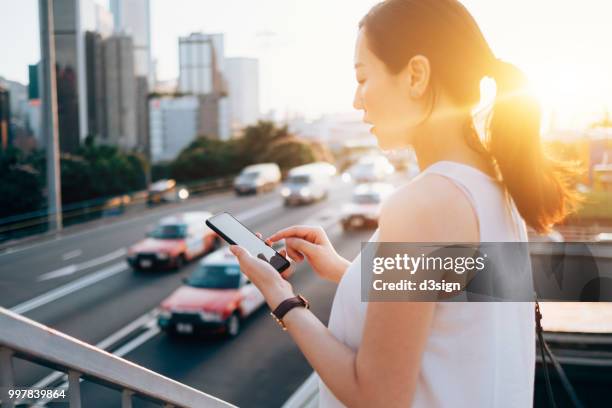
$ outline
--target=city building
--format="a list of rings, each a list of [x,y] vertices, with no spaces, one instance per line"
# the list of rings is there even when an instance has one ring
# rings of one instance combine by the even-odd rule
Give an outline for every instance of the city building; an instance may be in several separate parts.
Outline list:
[[[136,150],[145,154],[148,155],[150,151],[149,113],[149,105],[148,101],[149,85],[146,77],[142,76],[136,76],[135,89],[136,87],[136,130],[137,134],[136,143]]]
[[[106,108],[105,62],[104,57],[104,39],[100,33],[87,31],[85,35],[86,53],[86,57],[88,122],[88,134],[95,137],[100,142],[104,142],[108,135],[107,129]]]
[[[200,127],[208,130],[205,134],[210,137],[226,140],[230,137],[230,113],[227,84],[225,75],[224,39],[223,34],[192,33],[188,36],[179,38],[179,79],[178,88],[181,93],[187,93],[204,97],[202,107],[202,121],[209,120],[206,124],[202,123]],[[211,118],[210,113],[216,112],[216,117]],[[210,106],[215,104],[219,106]]]
[[[150,12],[150,0],[109,0],[110,11],[113,16],[115,33],[132,36],[133,41],[134,63],[136,76],[141,76],[145,77],[150,88],[152,89],[154,85],[154,78],[152,66],[151,51]]]
[[[60,150],[66,152],[74,152],[89,132],[86,88],[85,35],[85,30],[95,30],[96,23],[95,4],[93,0],[54,0],[52,6],[55,51],[59,138]]]
[[[260,116],[259,97],[259,67],[258,60],[253,58],[248,58],[236,57],[236,58],[225,58],[225,71],[227,76],[229,105],[230,126],[232,135],[237,135],[246,126],[256,123]]]
[[[113,35],[104,41],[104,73],[106,108],[106,133],[105,142],[126,150],[132,150],[137,147],[138,139],[137,133],[136,82],[134,67],[134,55],[132,37],[125,35]]]
[[[10,95],[9,90],[0,85],[0,146],[2,150],[6,150],[11,143],[10,136]]]
[[[109,5],[114,21],[114,31],[119,35],[131,36],[133,43],[133,47],[136,101],[136,150],[146,153],[150,150],[149,129],[148,94],[155,84],[155,76],[151,52],[151,38],[150,23],[151,17],[150,0],[110,0]]]
[[[42,117],[41,106],[40,83],[41,73],[39,64],[33,64],[28,66],[27,106],[26,119],[26,125],[35,140],[36,146],[39,148],[45,148],[46,144],[41,132],[41,123]]]
[[[214,94],[209,94],[197,95],[199,104],[198,115],[198,135],[208,137],[216,137],[219,133],[219,129],[227,128],[229,124],[226,120],[229,120],[228,109],[228,100],[226,97]],[[226,121],[223,123],[219,122],[221,121]]]
[[[200,110],[200,104],[199,97],[194,95],[188,95],[186,96],[164,96],[151,98],[149,102],[150,132],[150,142],[151,160],[153,163],[163,161],[169,161],[175,159],[182,149],[184,148],[196,138],[198,134]]]
[[[7,133],[9,137],[5,140],[7,144],[23,150],[28,151],[37,145],[33,137],[32,133],[28,126],[28,115],[29,111],[28,100],[28,86],[16,81],[10,80],[0,77],[0,85],[6,90],[8,98],[6,101],[10,113],[7,124],[8,128]]]
[[[225,64],[224,53],[224,39],[223,34],[215,34],[193,33],[188,36],[179,38],[179,91],[184,93],[201,94],[208,94],[222,91],[222,75]]]

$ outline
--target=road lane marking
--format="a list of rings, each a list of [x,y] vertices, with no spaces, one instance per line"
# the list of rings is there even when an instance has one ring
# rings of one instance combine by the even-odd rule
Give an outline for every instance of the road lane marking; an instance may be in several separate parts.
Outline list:
[[[66,253],[62,255],[62,260],[64,261],[72,259],[77,257],[81,255],[83,250],[77,249]]]
[[[126,344],[113,353],[112,354],[122,358],[122,357],[157,335],[162,331],[155,325]],[[63,390],[68,390],[69,386],[68,382],[66,380],[67,376],[62,373],[59,374],[63,374],[64,382],[59,385],[54,389],[58,391]],[[42,399],[37,401],[33,407],[45,407],[47,403],[51,402],[53,399]],[[78,380],[83,382],[83,377]]]
[[[144,332],[119,348],[112,354],[122,357],[134,350],[161,332],[157,325],[157,315],[159,311],[156,307],[122,328],[97,344],[96,347],[107,350],[109,347],[136,330],[143,327],[148,327],[148,330]],[[330,238],[338,236],[340,231],[337,218],[331,217],[328,209],[324,209],[310,216],[304,223],[307,224],[315,224],[322,219],[327,222],[321,226],[328,231]],[[55,389],[60,389],[67,386],[66,379],[66,375],[62,372],[57,371],[51,374],[34,384],[31,388],[47,388],[51,384],[62,378],[64,382]],[[36,406],[43,406],[49,401],[39,401]]]
[[[156,324],[157,316],[160,311],[156,308],[141,316],[109,336],[95,345],[98,348],[106,350],[111,346],[138,329],[144,327],[150,328],[129,342],[117,349],[113,354],[122,357],[134,350],[156,335],[160,332]],[[47,388],[53,383],[62,378],[64,382],[60,386],[65,386],[66,374],[60,371],[56,371],[45,377],[33,385],[32,388]],[[329,230],[328,232],[330,239],[338,236],[340,231],[339,225],[337,224],[337,220],[328,220],[328,222],[322,226],[325,230]],[[322,211],[309,218],[309,220],[319,218],[319,214],[324,213]],[[37,406],[44,406],[45,401],[40,401]]]
[[[156,322],[157,316],[160,311],[156,308],[149,311],[135,320],[129,323],[117,331],[96,344],[95,347],[106,350],[111,346],[141,327],[151,327],[151,322]],[[50,384],[51,384],[63,377],[65,377],[65,373],[61,371],[55,371],[37,382],[29,388],[48,388]]]
[[[138,336],[115,351],[113,354],[119,357],[123,357],[124,356],[146,342],[150,339],[154,337],[161,332],[160,328],[156,324],[146,331]]]
[[[13,313],[23,314],[63,297],[76,291],[91,285],[102,280],[127,270],[128,268],[126,263],[120,262],[91,274],[85,276],[67,284],[54,289],[50,291],[18,305],[10,309]]]
[[[40,275],[37,279],[37,281],[44,281],[73,274],[79,271],[83,270],[100,265],[124,256],[127,252],[127,248],[121,248],[117,250],[110,253],[94,259],[75,265],[71,265]]]
[[[238,220],[243,221],[257,216],[268,211],[282,207],[282,201],[273,201],[266,204],[240,213],[235,216]]]
[[[74,264],[69,265],[39,276],[36,281],[43,281],[73,274],[78,271],[78,266]]]
[[[19,247],[10,247],[4,250],[0,250],[0,257],[13,253],[21,252],[51,243],[64,239],[69,239],[101,230],[124,225],[150,217],[163,217],[178,212],[188,211],[192,208],[197,208],[202,205],[210,205],[204,202],[196,202],[192,203],[184,203],[176,207],[170,208],[154,208],[152,214],[145,210],[144,215],[135,215],[129,218],[115,222],[95,226],[85,230],[64,235],[59,235],[44,241],[29,244]],[[217,195],[230,195],[230,192],[214,193],[209,197],[202,198],[202,201],[213,201],[209,204],[213,205],[226,197],[217,197]]]
[[[157,316],[160,311],[156,308],[151,310],[96,344],[95,347],[106,350],[111,346],[141,327],[147,327],[146,331],[112,353],[120,357],[122,357],[130,351],[134,349],[156,335],[159,331],[156,325]],[[55,371],[40,380],[30,387],[34,389],[47,388],[55,382],[61,379],[63,382],[54,389],[60,389],[67,386],[67,375],[61,371]],[[51,400],[40,400],[33,406],[38,407],[44,406]],[[157,328],[157,332],[153,333],[153,328]]]
[[[127,263],[121,262],[85,276],[18,305],[10,309],[13,313],[23,314],[88,286],[99,281],[128,270]],[[236,217],[243,220],[248,219],[281,206],[281,202],[271,202],[237,214]],[[111,258],[111,256],[122,256],[117,254],[122,251],[125,251],[125,247],[100,258]],[[98,260],[91,260],[84,264],[90,263]]]

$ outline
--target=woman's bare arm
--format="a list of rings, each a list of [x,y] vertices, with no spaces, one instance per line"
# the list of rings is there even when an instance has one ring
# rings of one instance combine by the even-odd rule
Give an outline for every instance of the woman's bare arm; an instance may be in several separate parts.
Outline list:
[[[311,365],[334,395],[347,406],[356,407],[384,406],[388,407],[409,405],[413,398],[419,372],[421,360],[435,310],[435,302],[370,302],[368,306],[362,343],[358,350],[354,351],[334,337],[330,331],[308,310],[294,307],[283,319],[289,332]],[[474,241],[477,237],[476,221],[466,197],[446,180],[432,176],[410,185],[395,193],[383,207],[381,215],[379,242],[401,242]]]

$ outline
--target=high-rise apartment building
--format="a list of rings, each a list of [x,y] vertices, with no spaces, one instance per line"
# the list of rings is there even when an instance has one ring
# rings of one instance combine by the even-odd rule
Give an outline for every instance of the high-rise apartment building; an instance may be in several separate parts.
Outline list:
[[[247,58],[237,57],[237,58],[225,58],[225,69],[228,86],[229,109],[230,123],[232,134],[237,134],[246,126],[256,123],[260,116],[259,97],[259,67],[258,60],[254,58]]]

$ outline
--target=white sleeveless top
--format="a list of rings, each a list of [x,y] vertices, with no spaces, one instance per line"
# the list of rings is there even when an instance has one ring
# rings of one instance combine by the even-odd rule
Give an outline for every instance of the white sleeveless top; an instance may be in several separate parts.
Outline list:
[[[533,403],[535,364],[535,323],[533,302],[437,302],[430,332],[424,352],[412,407],[463,407],[468,408],[531,407]],[[528,242],[526,226],[513,201],[498,182],[476,168],[457,162],[439,161],[425,169],[418,177],[433,173],[446,177],[464,191],[471,202],[478,219],[481,242]],[[350,265],[340,281],[334,298],[328,327],[334,336],[356,351],[361,343],[367,304],[361,301],[361,285],[360,254]],[[343,406],[319,378],[319,407],[323,408]],[[377,241],[377,229],[369,241]]]

